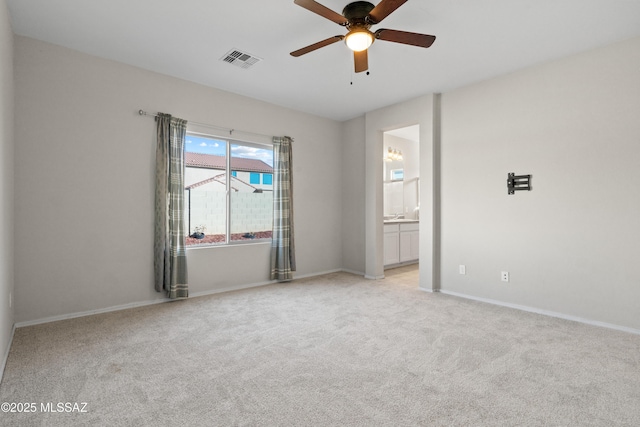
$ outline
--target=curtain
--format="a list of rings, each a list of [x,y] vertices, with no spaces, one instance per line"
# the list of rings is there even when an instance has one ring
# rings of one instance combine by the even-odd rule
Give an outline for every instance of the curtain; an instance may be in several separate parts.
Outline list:
[[[187,270],[185,238],[184,203],[184,150],[187,121],[173,117],[168,114],[158,113],[156,118],[157,130],[156,170],[155,213],[154,248],[155,289],[159,292],[166,292],[170,299],[188,298]]]
[[[292,272],[296,270],[294,237],[293,210],[292,152],[291,147],[292,138],[286,137],[273,137],[274,148],[273,185],[273,223],[271,253],[271,280],[288,281],[293,279]]]

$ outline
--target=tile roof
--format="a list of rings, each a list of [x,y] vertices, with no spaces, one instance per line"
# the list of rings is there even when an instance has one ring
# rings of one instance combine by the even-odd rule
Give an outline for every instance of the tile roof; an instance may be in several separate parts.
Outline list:
[[[189,152],[185,152],[185,167],[194,167],[224,170],[226,166],[226,161],[224,156]],[[268,173],[273,173],[273,168],[261,160],[235,157],[231,157],[231,169],[235,171],[259,172]]]
[[[186,190],[190,190],[213,182],[218,183],[222,185],[226,185],[226,173],[222,173],[217,175],[193,184],[189,185],[185,187]],[[231,189],[235,191],[239,191],[241,186],[247,187],[254,191],[258,188],[244,181],[232,176],[231,179]]]

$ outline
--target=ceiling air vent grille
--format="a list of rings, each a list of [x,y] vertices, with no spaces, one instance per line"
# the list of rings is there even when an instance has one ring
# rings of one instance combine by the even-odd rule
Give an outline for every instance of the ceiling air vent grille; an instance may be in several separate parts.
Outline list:
[[[232,49],[224,55],[221,59],[223,61],[245,69],[249,68],[258,62],[262,60],[262,59],[236,49]]]

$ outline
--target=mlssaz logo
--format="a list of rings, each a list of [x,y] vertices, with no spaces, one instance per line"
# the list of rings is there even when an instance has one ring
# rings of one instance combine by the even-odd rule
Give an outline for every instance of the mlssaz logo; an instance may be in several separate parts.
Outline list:
[[[58,403],[50,402],[45,403],[41,403],[41,412],[56,413],[87,413],[87,403],[83,402],[77,403],[79,402],[56,402]]]

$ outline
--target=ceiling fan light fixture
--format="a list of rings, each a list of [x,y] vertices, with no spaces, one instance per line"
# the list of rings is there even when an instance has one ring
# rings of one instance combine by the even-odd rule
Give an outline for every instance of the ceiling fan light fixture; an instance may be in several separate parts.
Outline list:
[[[360,73],[368,70],[368,49],[376,39],[385,41],[426,48],[430,47],[435,40],[435,36],[411,32],[387,29],[379,29],[372,33],[370,28],[381,23],[384,19],[398,8],[407,2],[407,0],[380,0],[376,6],[368,1],[353,1],[344,7],[342,14],[336,12],[314,0],[294,0],[294,3],[347,29],[347,35],[337,35],[289,53],[295,58],[337,42],[343,39],[349,49],[353,51],[353,61],[355,73]]]
[[[346,35],[345,40],[346,45],[353,51],[356,52],[364,51],[370,47],[374,40],[374,36],[369,30],[360,28],[352,30]]]

